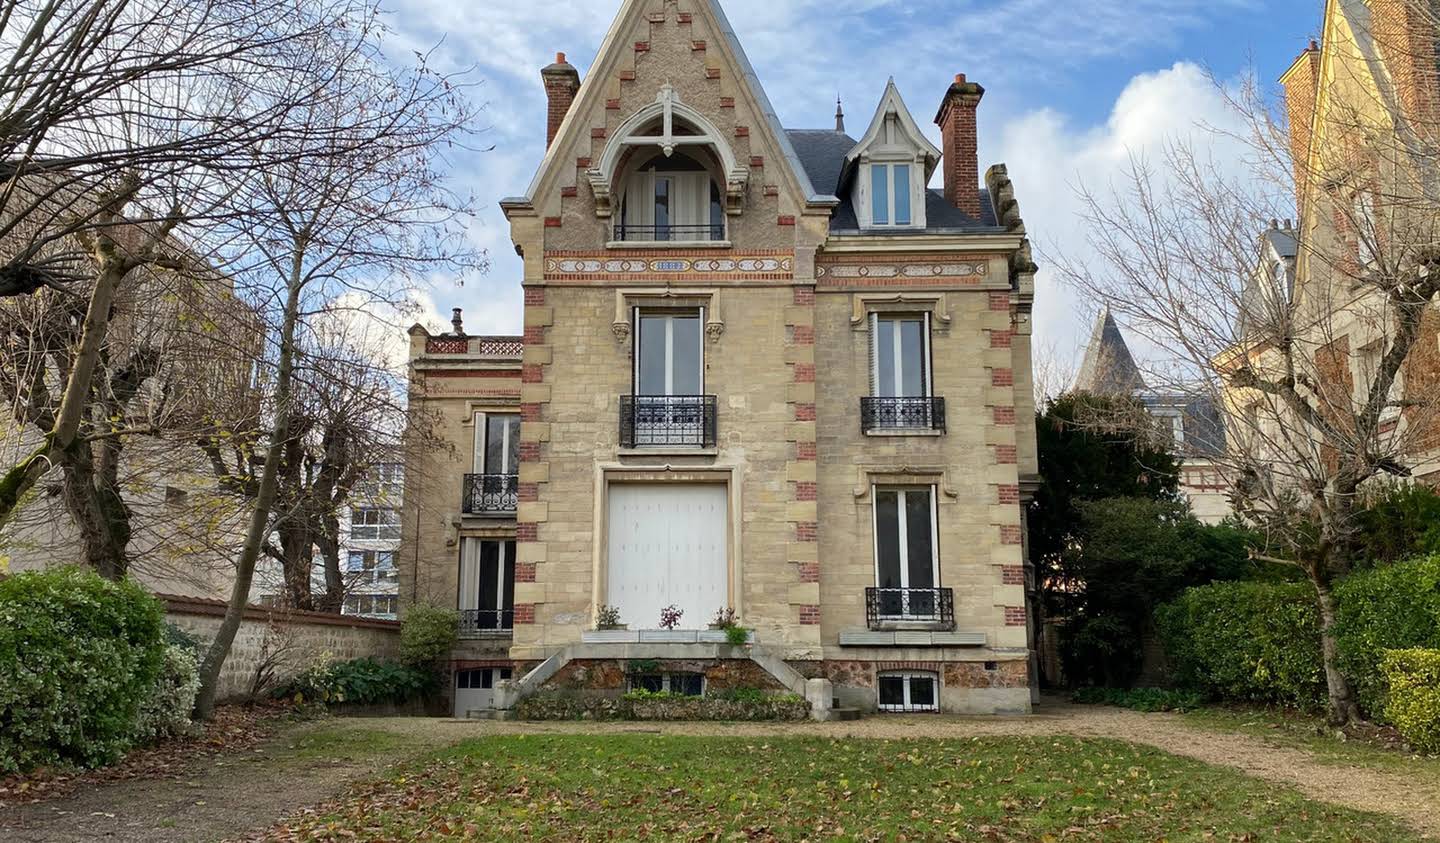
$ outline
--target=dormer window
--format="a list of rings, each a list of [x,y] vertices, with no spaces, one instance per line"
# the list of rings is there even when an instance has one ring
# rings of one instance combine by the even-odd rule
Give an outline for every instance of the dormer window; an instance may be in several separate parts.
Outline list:
[[[870,127],[863,138],[847,155],[844,182],[850,184],[860,229],[922,229],[926,227],[926,186],[940,159],[940,152],[921,132],[891,80]]]

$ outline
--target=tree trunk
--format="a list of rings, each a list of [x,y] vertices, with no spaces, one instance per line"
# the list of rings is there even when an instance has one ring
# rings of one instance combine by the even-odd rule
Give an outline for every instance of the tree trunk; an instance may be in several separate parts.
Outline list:
[[[1363,722],[1352,683],[1340,668],[1337,639],[1335,635],[1336,617],[1336,606],[1334,596],[1326,577],[1312,575],[1311,579],[1316,591],[1323,659],[1326,677],[1329,711],[1329,723],[1334,726],[1343,726]]]
[[[270,527],[271,511],[277,491],[279,470],[288,436],[296,332],[299,319],[304,253],[298,246],[293,256],[287,297],[282,322],[275,392],[275,414],[263,469],[245,542],[241,552],[226,614],[201,666],[201,686],[195,705],[195,719],[208,720],[214,711],[220,673],[242,621],[248,602],[256,565]]]
[[[128,546],[132,537],[131,512],[120,490],[118,473],[121,445],[118,440],[111,439],[101,442],[98,465],[92,461],[94,452],[89,444],[81,443],[64,455],[63,474],[63,496],[67,509],[79,531],[85,563],[104,578],[118,581],[128,574]]]

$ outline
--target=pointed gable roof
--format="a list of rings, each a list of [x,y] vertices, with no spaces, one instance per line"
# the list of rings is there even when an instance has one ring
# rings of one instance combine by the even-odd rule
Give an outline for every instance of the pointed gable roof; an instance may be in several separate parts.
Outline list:
[[[1108,307],[1105,307],[1098,317],[1078,375],[1073,386],[1073,390],[1101,395],[1133,395],[1146,388],[1144,379]]]
[[[578,132],[589,130],[583,125],[605,94],[602,79],[614,71],[623,57],[632,51],[625,35],[645,19],[647,0],[624,0],[605,37],[575,99],[557,132],[524,196],[503,200],[502,203],[532,203],[542,194],[547,174],[568,169],[560,166],[558,160]],[[838,197],[823,189],[816,191],[734,29],[717,0],[686,0],[694,16],[708,16],[714,30],[723,36],[723,48],[735,66],[740,88],[750,95],[756,110],[762,117],[803,197],[808,204],[832,207],[840,203]]]
[[[886,120],[892,114],[896,115],[898,125],[909,139],[911,145],[925,155],[925,181],[927,185],[943,154],[922,132],[905,103],[892,76],[888,81],[868,129],[862,137],[846,155],[844,179],[866,150],[883,141],[883,133]]]

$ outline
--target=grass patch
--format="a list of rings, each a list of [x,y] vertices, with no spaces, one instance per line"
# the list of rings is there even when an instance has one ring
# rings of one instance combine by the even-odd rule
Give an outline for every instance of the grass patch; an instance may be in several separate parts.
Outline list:
[[[1292,711],[1256,709],[1208,708],[1183,714],[1186,723],[1208,729],[1251,736],[1273,745],[1306,751],[1321,763],[1338,766],[1358,766],[1406,774],[1440,785],[1440,758],[1419,756],[1378,741],[1349,737],[1340,740],[1335,729],[1326,726],[1323,718]]]
[[[643,735],[520,735],[470,740],[356,792],[348,801],[275,832],[282,839],[320,840],[457,839],[581,841],[622,840],[1105,840],[1409,841],[1418,838],[1393,820],[1307,800],[1296,792],[1234,772],[1120,742],[1075,739],[999,738],[941,741],[834,740],[811,738],[754,739]]]
[[[380,729],[357,727],[352,723],[342,722],[335,726],[328,726],[296,735],[277,753],[277,761],[296,763],[319,761],[336,762],[356,762],[378,757],[402,756],[413,744],[405,735]]]

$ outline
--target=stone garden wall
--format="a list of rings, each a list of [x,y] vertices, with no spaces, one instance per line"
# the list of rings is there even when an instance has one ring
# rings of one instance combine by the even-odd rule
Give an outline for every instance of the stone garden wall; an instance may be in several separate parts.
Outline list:
[[[363,619],[322,613],[249,607],[220,676],[218,698],[223,701],[248,700],[257,684],[272,685],[287,678],[323,656],[339,661],[368,657],[382,660],[396,658],[399,653],[399,622]],[[224,601],[157,594],[167,605],[167,620],[208,645],[219,630],[226,608]]]

